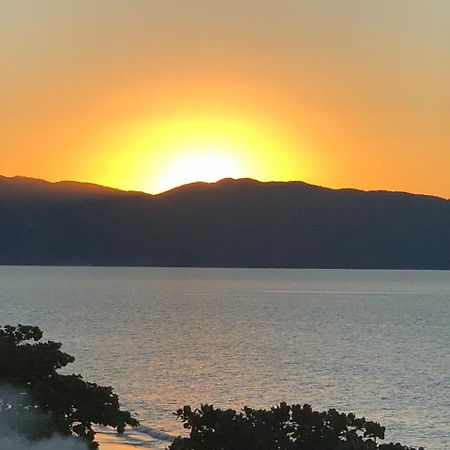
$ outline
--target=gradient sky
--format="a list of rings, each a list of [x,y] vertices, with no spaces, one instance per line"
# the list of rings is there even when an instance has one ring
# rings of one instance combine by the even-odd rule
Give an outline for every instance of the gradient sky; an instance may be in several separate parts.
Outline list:
[[[196,179],[210,180],[224,176],[246,176],[264,180],[300,180],[333,187],[400,190],[450,197],[450,1],[446,0],[272,0],[247,1],[225,0],[0,0],[0,175],[22,175],[53,180],[69,179],[156,192]]]

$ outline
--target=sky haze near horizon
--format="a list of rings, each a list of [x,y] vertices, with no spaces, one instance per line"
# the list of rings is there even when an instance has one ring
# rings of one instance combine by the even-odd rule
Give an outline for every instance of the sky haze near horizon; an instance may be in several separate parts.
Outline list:
[[[450,197],[450,4],[447,0],[313,1],[285,0],[229,1],[59,0],[0,0],[0,174],[38,177],[53,181],[69,179],[155,192],[207,175],[198,166],[208,167],[212,177],[238,176],[269,180],[299,180],[332,187],[399,190]]]

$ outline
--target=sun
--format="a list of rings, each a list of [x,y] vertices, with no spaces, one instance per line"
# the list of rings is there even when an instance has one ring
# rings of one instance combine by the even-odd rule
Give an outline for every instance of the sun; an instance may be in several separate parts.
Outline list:
[[[149,146],[149,159],[154,163],[158,164],[159,169],[148,181],[148,188],[161,192],[185,184],[196,182],[214,182],[224,178],[237,178],[244,177],[249,171],[249,167],[247,155],[253,146],[252,137],[248,135],[248,129],[232,120],[205,118],[196,118],[170,121],[159,125],[153,131],[153,138]]]
[[[228,115],[219,117],[208,116],[186,117],[175,117],[135,124],[124,136],[114,139],[110,146],[117,149],[114,156],[110,158],[105,171],[106,184],[153,193],[163,192],[182,185],[195,182],[214,182],[224,178],[252,178],[264,181],[276,179],[281,180],[294,180],[301,165],[303,174],[307,172],[307,164],[299,159],[291,143],[264,122]]]
[[[244,167],[239,162],[228,155],[225,149],[210,148],[200,149],[197,148],[193,151],[186,150],[186,154],[176,159],[161,179],[159,183],[160,188],[163,192],[177,186],[199,181],[206,182],[215,182],[221,179],[230,177],[233,178],[239,178],[245,175]]]

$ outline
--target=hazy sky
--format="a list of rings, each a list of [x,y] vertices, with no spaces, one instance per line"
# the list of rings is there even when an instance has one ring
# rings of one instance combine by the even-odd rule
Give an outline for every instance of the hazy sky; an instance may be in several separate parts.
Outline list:
[[[33,176],[52,180],[71,179],[155,192],[192,179],[218,176],[249,176],[265,180],[297,179],[334,187],[404,190],[450,197],[450,0],[295,0],[257,1],[215,0],[0,0],[0,174]]]

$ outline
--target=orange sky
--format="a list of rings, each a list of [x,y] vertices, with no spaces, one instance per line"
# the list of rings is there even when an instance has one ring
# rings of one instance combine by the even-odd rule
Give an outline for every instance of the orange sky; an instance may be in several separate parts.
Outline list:
[[[11,176],[16,174],[55,180],[69,179],[155,192],[198,178],[208,180],[224,176],[247,176],[263,180],[300,180],[335,187],[400,190],[450,197],[450,3],[446,0],[315,1],[283,0],[238,1],[234,0],[149,1],[145,0],[39,0],[27,1],[7,0],[0,1],[0,174]]]

